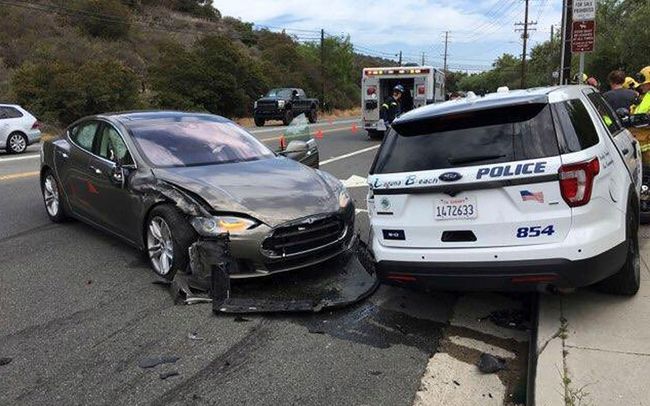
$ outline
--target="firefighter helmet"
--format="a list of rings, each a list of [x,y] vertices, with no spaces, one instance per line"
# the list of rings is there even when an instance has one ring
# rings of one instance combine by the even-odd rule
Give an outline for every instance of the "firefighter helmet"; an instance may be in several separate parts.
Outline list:
[[[634,78],[630,77],[626,77],[624,83],[622,84],[623,88],[630,89],[634,90],[639,85],[637,81]]]
[[[638,82],[639,87],[641,85],[650,84],[650,66],[645,66],[637,75],[636,79]]]

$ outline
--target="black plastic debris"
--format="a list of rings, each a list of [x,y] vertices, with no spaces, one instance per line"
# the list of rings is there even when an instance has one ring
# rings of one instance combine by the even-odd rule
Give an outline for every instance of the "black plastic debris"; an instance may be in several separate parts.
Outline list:
[[[482,353],[479,360],[478,365],[479,370],[483,373],[489,374],[498,372],[502,370],[507,369],[505,359],[486,353]]]
[[[317,266],[278,274],[253,280],[239,281],[231,284],[227,276],[228,262],[222,262],[212,266],[212,276],[213,312],[218,313],[241,313],[302,312],[319,312],[323,310],[347,306],[367,298],[378,288],[379,282],[374,272],[370,271],[361,264],[357,243],[349,252]]]
[[[164,372],[159,374],[159,378],[162,380],[166,380],[168,378],[175,376],[179,376],[180,374],[176,371],[167,371],[169,372]]]
[[[234,322],[248,322],[251,320],[246,318],[245,318],[240,315],[238,315],[234,317]]]
[[[150,357],[142,359],[138,364],[139,367],[145,369],[152,368],[158,365],[163,364],[170,363],[174,363],[181,358],[174,356],[157,356],[155,357]]]
[[[501,327],[506,328],[524,331],[528,330],[530,327],[530,323],[526,314],[522,309],[504,309],[502,310],[497,310],[492,312],[487,316],[481,318],[481,320],[489,320],[496,325]]]
[[[189,334],[188,332],[188,339],[193,340],[203,340],[204,338],[198,336],[198,333],[194,332],[190,332]]]
[[[3,366],[8,364],[11,363],[13,359],[9,357],[0,357],[0,366]]]

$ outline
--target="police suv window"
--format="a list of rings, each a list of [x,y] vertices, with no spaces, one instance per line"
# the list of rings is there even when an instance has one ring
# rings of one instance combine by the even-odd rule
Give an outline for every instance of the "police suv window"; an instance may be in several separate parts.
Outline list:
[[[389,173],[419,171],[499,163],[541,158],[559,155],[559,150],[549,106],[545,103],[508,106],[479,111],[461,112],[397,125],[389,132],[370,173]]]
[[[599,140],[596,129],[583,102],[577,99],[552,104],[552,107],[557,129],[563,144],[563,149],[567,152],[577,152],[595,145],[599,142]]]
[[[622,129],[622,125],[620,123],[617,115],[599,93],[593,92],[587,94],[587,96],[597,110],[600,117],[603,123],[608,129],[611,134],[615,134]]]

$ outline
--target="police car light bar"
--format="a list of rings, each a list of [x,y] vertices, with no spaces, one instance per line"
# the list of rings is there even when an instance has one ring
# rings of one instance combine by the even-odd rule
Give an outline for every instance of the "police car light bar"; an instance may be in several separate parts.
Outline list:
[[[365,75],[370,76],[393,75],[401,75],[422,74],[426,74],[430,73],[430,69],[422,69],[416,68],[418,69],[368,69],[364,70]]]

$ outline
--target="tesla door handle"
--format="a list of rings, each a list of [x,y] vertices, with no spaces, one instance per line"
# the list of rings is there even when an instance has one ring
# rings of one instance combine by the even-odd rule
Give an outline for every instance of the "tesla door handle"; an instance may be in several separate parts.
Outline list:
[[[102,171],[100,169],[93,166],[89,166],[89,169],[94,172],[94,173],[98,175],[102,175]]]

